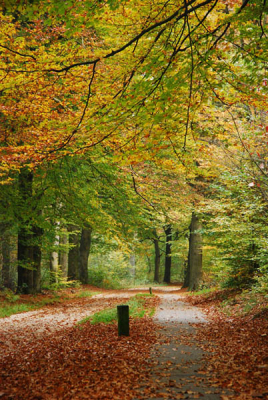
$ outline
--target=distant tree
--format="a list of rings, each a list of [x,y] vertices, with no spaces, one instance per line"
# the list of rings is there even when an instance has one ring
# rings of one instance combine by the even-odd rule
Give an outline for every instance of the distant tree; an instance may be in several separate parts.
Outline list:
[[[185,279],[184,282],[183,287],[187,287],[190,290],[196,290],[199,288],[202,278],[202,235],[200,231],[202,229],[202,225],[199,217],[193,212],[192,215],[191,223],[189,228],[190,232],[189,237],[189,243],[188,260]]]
[[[164,280],[165,283],[170,283],[171,281],[171,276],[172,256],[171,250],[172,246],[172,229],[171,225],[167,225],[165,228],[166,242],[165,261]]]
[[[153,239],[155,256],[154,257],[154,281],[158,283],[160,283],[160,271],[161,255],[159,243],[159,237],[158,237],[156,229],[154,229],[154,235]]]
[[[87,225],[82,228],[81,235],[79,250],[79,280],[84,284],[88,284],[88,260],[91,246],[91,242],[92,230],[91,226]]]

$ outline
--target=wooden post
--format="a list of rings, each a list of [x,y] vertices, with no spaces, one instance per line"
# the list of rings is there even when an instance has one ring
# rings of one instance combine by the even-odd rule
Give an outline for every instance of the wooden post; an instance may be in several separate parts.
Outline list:
[[[149,293],[152,294],[152,289],[153,288],[149,287]]]
[[[129,306],[127,305],[119,305],[121,306],[117,306],[118,325],[118,335],[120,336],[124,335],[125,336],[129,336]]]

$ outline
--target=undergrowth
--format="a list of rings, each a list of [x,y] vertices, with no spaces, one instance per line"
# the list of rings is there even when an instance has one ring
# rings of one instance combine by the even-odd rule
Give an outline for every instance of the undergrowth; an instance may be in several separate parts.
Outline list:
[[[188,300],[191,304],[198,305],[203,305],[210,304],[216,306],[219,311],[228,316],[235,316],[233,317],[243,316],[248,314],[252,314],[252,315],[261,313],[268,309],[268,299],[267,295],[257,293],[253,290],[229,289],[225,289],[219,290],[210,291],[206,293],[199,292],[193,293],[187,296]]]

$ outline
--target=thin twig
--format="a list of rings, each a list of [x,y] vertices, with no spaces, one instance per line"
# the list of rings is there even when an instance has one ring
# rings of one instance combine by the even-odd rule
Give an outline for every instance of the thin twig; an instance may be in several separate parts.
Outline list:
[[[135,193],[143,199],[146,203],[150,205],[150,207],[154,208],[155,210],[155,206],[140,193],[139,193],[136,183],[134,175],[134,170],[132,166],[131,167],[131,174],[132,178],[133,186]]]

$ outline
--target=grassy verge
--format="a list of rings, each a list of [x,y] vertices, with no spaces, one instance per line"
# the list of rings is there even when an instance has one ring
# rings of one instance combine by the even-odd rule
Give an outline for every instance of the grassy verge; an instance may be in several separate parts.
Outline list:
[[[48,305],[58,304],[70,299],[77,298],[87,298],[93,296],[99,292],[87,290],[83,291],[79,291],[71,295],[63,291],[55,293],[51,292],[45,295],[15,295],[11,290],[6,290],[0,294],[0,318],[8,317],[14,314],[30,311],[36,310]]]
[[[86,290],[87,291],[82,291],[77,293],[75,297],[82,298],[84,298],[91,297],[100,293],[101,292],[94,292]]]
[[[133,297],[124,303],[124,305],[129,305],[129,313],[130,317],[135,318],[141,318],[145,316],[145,315],[150,316],[154,315],[155,310],[154,303],[149,300],[154,298],[154,295],[146,294],[138,294]],[[85,318],[78,322],[78,325],[82,325],[88,321],[92,324],[105,323],[111,323],[117,319],[117,306],[112,308],[108,308],[98,312],[90,316]]]
[[[54,298],[43,299],[34,303],[32,302],[32,298],[28,303],[27,301],[23,302],[21,302],[20,298],[14,302],[4,301],[0,303],[0,318],[8,317],[14,314],[18,314],[18,313],[30,311],[41,308],[45,306],[50,304],[54,304],[63,301],[58,297],[52,297]]]

